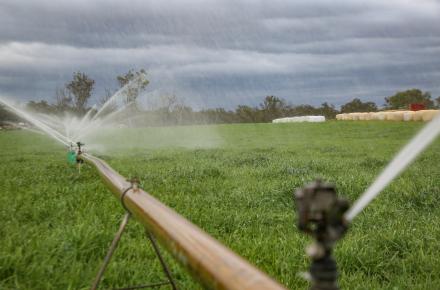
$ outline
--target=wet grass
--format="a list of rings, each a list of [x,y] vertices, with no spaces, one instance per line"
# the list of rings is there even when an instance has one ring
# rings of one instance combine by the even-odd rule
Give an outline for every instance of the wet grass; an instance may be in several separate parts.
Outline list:
[[[416,123],[358,122],[330,122],[323,124],[249,124],[155,129],[151,128],[116,132],[102,139],[113,143],[100,155],[124,175],[141,177],[143,188],[291,289],[306,288],[307,284],[296,274],[308,268],[303,248],[309,239],[298,233],[295,224],[295,213],[292,195],[293,189],[319,176],[333,182],[341,193],[354,201],[371,182],[393,155],[422,125]],[[93,168],[85,167],[80,177],[65,161],[66,157],[63,148],[41,135],[20,131],[0,132],[0,222],[0,289],[87,289],[93,279],[123,214],[120,204],[103,186]],[[341,286],[346,289],[440,289],[440,264],[438,260],[440,233],[440,142],[438,141],[357,218],[345,239],[338,245],[335,253],[341,270]],[[164,279],[163,275],[139,224],[132,221],[103,280],[104,288],[119,287]],[[198,284],[166,255],[175,276],[182,289],[199,289]]]

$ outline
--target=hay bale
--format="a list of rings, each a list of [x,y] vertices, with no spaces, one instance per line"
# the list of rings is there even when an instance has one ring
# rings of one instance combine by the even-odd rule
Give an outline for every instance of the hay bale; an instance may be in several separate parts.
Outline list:
[[[436,116],[439,114],[440,114],[440,110],[423,110],[422,119],[422,120],[426,122],[426,121],[430,121]]]
[[[382,121],[386,119],[386,113],[384,112],[377,112],[375,115],[375,116],[377,119],[378,120]]]
[[[274,123],[283,123],[302,122],[323,122],[325,121],[325,117],[323,116],[299,116],[297,117],[288,117],[275,119],[271,122]]]
[[[365,120],[369,121],[373,120],[373,117],[374,113],[372,112],[368,112],[367,114],[366,112],[365,119]]]
[[[387,120],[391,120],[392,116],[392,112],[384,112],[384,120],[389,121]]]
[[[366,120],[366,115],[369,113],[359,113],[358,117],[359,115],[359,120],[363,121]]]
[[[371,120],[379,120],[379,113],[377,112],[372,112],[371,114],[370,112]]]
[[[423,114],[424,110],[418,110],[420,111],[415,111],[413,115],[413,121],[422,121],[423,119]]]
[[[350,113],[349,115],[351,120],[355,121],[359,120],[359,113]]]
[[[403,111],[395,111],[393,112],[388,112],[386,115],[386,119],[390,121],[403,121]]]
[[[413,120],[414,112],[412,111],[404,111],[403,114],[403,120],[406,121],[411,121]]]

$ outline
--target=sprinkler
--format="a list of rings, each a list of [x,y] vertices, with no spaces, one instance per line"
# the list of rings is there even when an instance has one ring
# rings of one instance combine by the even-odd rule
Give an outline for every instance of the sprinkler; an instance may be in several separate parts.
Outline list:
[[[84,143],[78,142],[76,143],[77,147],[77,154],[80,155],[82,153],[81,148],[81,147],[85,145]]]
[[[344,235],[348,228],[348,225],[343,217],[349,206],[349,202],[344,199],[337,197],[336,191],[333,185],[320,180],[316,180],[303,188],[297,190],[294,195],[295,200],[298,211],[298,229],[312,236],[316,240],[306,250],[307,254],[312,260],[308,275],[311,280],[311,290],[335,290],[339,289],[337,281],[338,275],[336,263],[332,255],[332,251],[335,243]]]
[[[85,145],[86,144],[80,143],[82,142],[78,142],[76,143],[77,147],[76,158],[76,162],[78,166],[78,171],[81,172],[81,166],[84,162],[84,161],[81,157],[82,152],[81,147]]]
[[[77,159],[76,161],[77,156],[76,151],[74,147],[73,143],[70,143],[69,148],[67,155],[67,159],[69,164],[74,165],[77,163]]]

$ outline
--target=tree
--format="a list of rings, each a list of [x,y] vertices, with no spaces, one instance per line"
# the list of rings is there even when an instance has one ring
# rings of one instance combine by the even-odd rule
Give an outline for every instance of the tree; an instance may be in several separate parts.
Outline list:
[[[434,102],[431,99],[431,94],[428,92],[423,92],[418,89],[412,89],[401,92],[397,92],[395,95],[385,98],[387,108],[392,109],[408,109],[408,106],[413,103],[419,103],[424,104],[427,108],[431,108],[434,106]]]
[[[255,123],[261,121],[260,119],[259,121],[259,115],[258,108],[252,107],[245,105],[240,105],[236,108],[235,112],[237,119],[238,122],[249,123]]]
[[[61,87],[63,88],[57,88],[55,94],[55,106],[56,110],[60,112],[64,112],[68,110],[73,110],[72,99],[72,97],[66,87]]]
[[[131,69],[125,74],[117,77],[118,84],[121,88],[129,84],[125,91],[125,103],[134,103],[138,97],[140,93],[144,90],[149,83],[146,77],[146,72],[143,68],[138,71],[133,71],[135,70]]]
[[[76,112],[83,113],[86,111],[86,106],[89,99],[94,86],[95,81],[87,76],[85,73],[77,72],[73,74],[73,80],[66,84],[66,88],[73,97],[74,101],[74,107]]]
[[[351,101],[341,106],[341,111],[342,113],[361,112],[373,112],[378,110],[377,105],[373,102],[362,102],[360,99],[356,98]]]
[[[338,113],[339,112],[335,109],[334,105],[329,104],[326,102],[325,102],[320,106],[322,107],[317,108],[318,115],[322,115],[325,116],[326,119],[334,119]]]
[[[7,107],[3,106],[0,101],[0,124],[3,122],[16,122],[20,120],[20,118],[16,115],[7,109]]]
[[[306,105],[302,104],[304,105],[299,105],[289,108],[288,113],[289,116],[300,116],[313,115],[317,114],[317,109],[314,107],[310,105]]]
[[[34,112],[46,114],[51,114],[55,112],[56,110],[56,108],[48,103],[47,101],[43,100],[42,100],[38,102],[34,101],[31,101],[26,104],[27,109]]]
[[[263,114],[263,121],[268,122],[269,122],[276,118],[283,116],[286,108],[286,102],[283,100],[275,96],[266,96],[264,100],[260,105],[261,110]]]
[[[440,108],[440,96],[435,99],[437,108]]]

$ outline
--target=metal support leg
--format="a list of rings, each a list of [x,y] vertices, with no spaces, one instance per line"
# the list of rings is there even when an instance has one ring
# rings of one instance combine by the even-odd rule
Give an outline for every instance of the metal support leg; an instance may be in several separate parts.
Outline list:
[[[154,250],[162,266],[163,270],[167,277],[171,285],[173,290],[178,290],[176,284],[173,279],[170,271],[167,265],[160,252],[159,248],[153,235],[146,229],[146,234],[149,240],[150,240]]]
[[[131,214],[127,212],[124,216],[119,228],[114,238],[98,273],[92,285],[91,290],[95,290],[98,288],[103,275],[111,259],[113,254],[117,247],[123,233],[128,222],[130,218]],[[162,256],[160,252],[159,248],[153,235],[146,229],[146,234],[151,243],[156,254],[161,264],[163,271],[167,277],[168,281],[150,284],[121,288],[118,290],[126,290],[146,288],[150,288],[159,287],[165,285],[170,284],[173,290],[178,290],[176,284],[171,275],[171,273]]]
[[[127,212],[124,216],[124,217],[116,234],[113,240],[105,258],[101,267],[95,279],[91,288],[91,290],[96,290],[98,287],[104,273],[108,265],[117,246],[121,238],[123,232],[130,218],[131,214]]]

